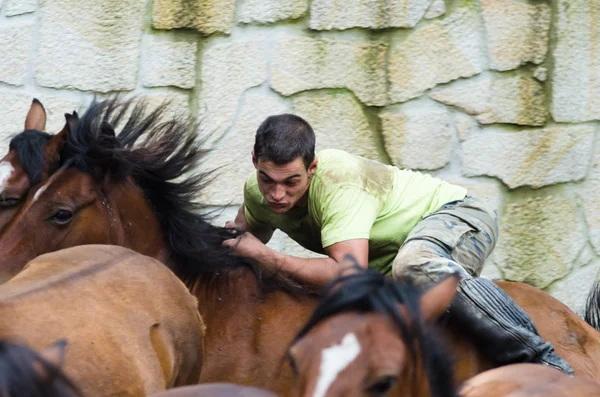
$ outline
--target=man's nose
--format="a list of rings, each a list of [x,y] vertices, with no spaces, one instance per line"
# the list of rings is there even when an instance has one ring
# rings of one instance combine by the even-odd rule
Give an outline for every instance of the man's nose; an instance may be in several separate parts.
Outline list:
[[[278,185],[277,184],[273,192],[273,199],[277,201],[278,201],[282,200],[285,196],[285,190],[282,186]]]

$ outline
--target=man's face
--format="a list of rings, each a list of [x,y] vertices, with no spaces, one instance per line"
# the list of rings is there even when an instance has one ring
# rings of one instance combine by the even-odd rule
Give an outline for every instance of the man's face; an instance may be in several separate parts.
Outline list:
[[[309,187],[311,178],[316,170],[317,164],[316,157],[307,170],[301,157],[297,158],[291,162],[283,165],[278,165],[270,161],[266,161],[261,159],[256,160],[253,156],[253,161],[257,172],[258,186],[270,209],[276,213],[284,213],[290,210],[303,198]]]

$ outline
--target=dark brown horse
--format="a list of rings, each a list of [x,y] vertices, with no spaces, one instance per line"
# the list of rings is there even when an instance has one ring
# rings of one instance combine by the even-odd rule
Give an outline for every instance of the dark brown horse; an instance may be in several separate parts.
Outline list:
[[[34,99],[26,117],[23,131],[12,138],[9,145],[9,152],[0,161],[0,231],[10,221],[19,208],[21,203],[26,196],[31,186],[38,184],[41,180],[46,178],[54,170],[50,167],[58,161],[58,152],[65,140],[68,128],[77,120],[78,116],[76,112],[65,114],[66,122],[65,127],[57,135],[52,135],[45,132],[46,126],[46,113],[44,107],[38,100]]]
[[[280,395],[288,395],[293,383],[290,369],[284,359],[287,345],[316,306],[317,299],[286,282],[274,282],[251,262],[231,256],[220,244],[235,235],[231,230],[211,225],[207,217],[198,214],[203,208],[194,199],[210,180],[211,174],[198,173],[203,151],[197,137],[195,124],[184,120],[160,121],[161,108],[144,117],[143,102],[136,104],[120,134],[116,135],[112,125],[118,125],[131,108],[131,102],[106,101],[91,105],[69,134],[65,145],[60,154],[60,168],[43,182],[32,188],[19,211],[0,236],[0,278],[7,279],[18,273],[27,261],[43,253],[81,244],[100,243],[121,245],[160,260],[180,277],[200,302],[199,309],[207,325],[206,342],[206,359],[201,378],[202,382],[229,382],[266,388]],[[599,374],[594,360],[600,360],[599,333],[586,324],[565,306],[540,290],[519,283],[500,283],[532,317],[543,337],[554,343],[559,354],[569,361],[579,374],[593,377]],[[453,337],[452,344],[464,357],[456,372],[460,381],[491,367],[485,360],[480,360],[472,344],[457,332],[448,332]]]
[[[197,302],[180,280],[159,261],[122,247],[103,245],[84,245],[42,255],[29,262],[23,271],[0,287],[0,339],[14,340],[34,349],[41,349],[59,338],[68,341],[64,370],[66,375],[88,396],[143,396],[174,387],[198,383],[202,366],[204,324],[196,309]]]
[[[61,340],[42,350],[37,352],[23,345],[3,339],[0,343],[0,397],[83,397],[78,388],[62,370],[64,359],[65,340]]]

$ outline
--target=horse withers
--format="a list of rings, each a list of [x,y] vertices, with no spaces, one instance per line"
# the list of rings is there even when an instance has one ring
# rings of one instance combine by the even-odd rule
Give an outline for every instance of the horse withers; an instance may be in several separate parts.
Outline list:
[[[0,287],[0,339],[11,339],[40,350],[59,338],[68,342],[65,364],[65,372],[85,395],[97,397],[123,395],[140,397],[174,387],[198,383],[202,365],[204,324],[196,309],[197,301],[174,274],[156,260],[122,247],[105,245],[84,245],[42,255],[29,262],[23,271]]]

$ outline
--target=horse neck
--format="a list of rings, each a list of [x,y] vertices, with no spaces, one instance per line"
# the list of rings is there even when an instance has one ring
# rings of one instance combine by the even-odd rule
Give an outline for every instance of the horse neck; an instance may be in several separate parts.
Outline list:
[[[141,191],[132,180],[128,178],[127,182],[111,185],[104,204],[113,223],[113,231],[110,237],[111,243],[127,247],[135,251],[159,260],[170,267],[168,251],[160,223],[154,210]]]

